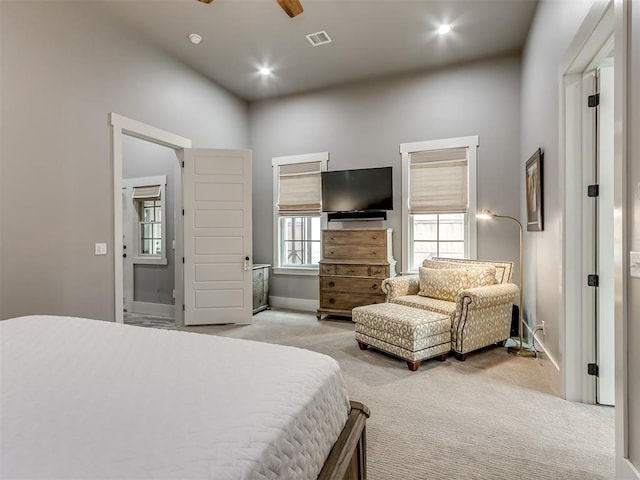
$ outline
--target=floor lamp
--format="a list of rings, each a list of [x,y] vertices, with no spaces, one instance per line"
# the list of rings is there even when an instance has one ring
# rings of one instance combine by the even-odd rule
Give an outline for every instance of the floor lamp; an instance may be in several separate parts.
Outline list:
[[[513,217],[505,215],[499,215],[487,209],[482,209],[478,215],[477,213],[477,218],[485,219],[502,218],[510,219],[518,224],[519,228],[519,271],[520,275],[519,294],[519,345],[517,346],[508,347],[508,353],[524,357],[534,357],[536,353],[524,348],[523,337],[524,322],[523,317],[524,304],[523,300],[524,296],[523,269],[524,271],[523,256],[523,227],[520,221]]]

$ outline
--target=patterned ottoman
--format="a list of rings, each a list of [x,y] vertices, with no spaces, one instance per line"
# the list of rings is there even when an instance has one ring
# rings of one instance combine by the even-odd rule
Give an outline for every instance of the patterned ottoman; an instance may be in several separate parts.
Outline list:
[[[408,367],[411,371],[416,371],[419,367],[422,360],[438,356],[440,361],[444,361],[451,349],[451,319],[445,315],[402,305],[389,303],[382,303],[357,307],[352,310],[352,318],[355,323],[355,337],[361,349],[364,350],[371,346],[406,360]]]

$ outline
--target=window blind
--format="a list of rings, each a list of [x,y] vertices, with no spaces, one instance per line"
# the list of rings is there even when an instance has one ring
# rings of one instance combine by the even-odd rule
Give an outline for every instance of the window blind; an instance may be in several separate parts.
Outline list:
[[[409,214],[448,213],[466,213],[468,209],[468,172],[467,147],[415,152],[409,154],[410,165],[409,170]]]
[[[137,199],[153,199],[160,200],[161,186],[159,185],[152,185],[150,186],[139,186],[133,187],[133,193],[132,198]]]
[[[279,186],[278,211],[280,215],[302,215],[317,214],[321,213],[321,162],[309,162],[307,163],[301,163],[280,165],[278,175]]]

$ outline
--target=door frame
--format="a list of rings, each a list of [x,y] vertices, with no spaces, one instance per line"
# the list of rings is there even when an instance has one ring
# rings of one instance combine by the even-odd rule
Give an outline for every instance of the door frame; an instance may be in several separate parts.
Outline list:
[[[182,173],[179,162],[181,151],[192,146],[191,140],[129,118],[111,111],[108,118],[111,126],[112,141],[113,190],[114,268],[114,319],[116,323],[123,323],[123,266],[122,262],[123,246],[122,235],[123,231],[122,194],[122,136],[125,135],[174,149],[177,155],[175,167],[175,190],[174,211],[181,211],[182,207]],[[182,325],[182,307],[184,294],[183,281],[183,270],[181,262],[176,262],[175,275],[175,320],[177,325]],[[181,258],[183,254],[182,215],[175,215],[175,258]]]
[[[614,33],[614,10],[612,1],[594,3],[569,48],[560,66],[560,153],[560,192],[564,191],[563,240],[563,301],[561,315],[564,320],[564,335],[560,338],[565,350],[562,369],[564,397],[568,400],[594,404],[596,400],[596,386],[595,377],[588,375],[586,365],[596,361],[595,340],[595,317],[592,313],[594,292],[586,287],[586,271],[592,267],[584,262],[587,254],[591,255],[593,250],[593,237],[587,230],[587,222],[594,207],[585,202],[585,179],[589,177],[585,167],[585,158],[590,158],[594,153],[593,135],[594,113],[583,104],[587,95],[585,77],[594,65],[594,60],[602,55]],[[615,176],[616,187],[622,182],[621,177]],[[620,139],[616,136],[616,146]]]

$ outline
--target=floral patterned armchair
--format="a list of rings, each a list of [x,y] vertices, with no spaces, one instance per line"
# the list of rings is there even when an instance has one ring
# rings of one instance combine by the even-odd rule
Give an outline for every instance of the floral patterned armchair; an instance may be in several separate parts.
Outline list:
[[[519,292],[518,286],[511,282],[513,262],[497,262],[462,259],[434,258],[424,261],[419,275],[400,276],[385,279],[381,286],[388,302],[436,312],[449,315],[452,325],[452,349],[461,360],[465,360],[468,353],[483,347],[497,343],[502,345],[509,338],[512,315],[512,305]]]

